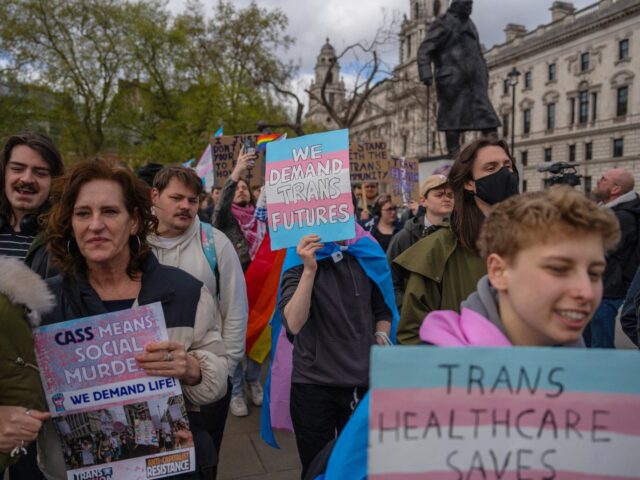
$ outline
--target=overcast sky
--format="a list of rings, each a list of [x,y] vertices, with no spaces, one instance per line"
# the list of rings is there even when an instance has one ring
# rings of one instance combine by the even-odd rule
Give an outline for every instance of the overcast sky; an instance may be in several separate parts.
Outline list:
[[[279,8],[285,12],[289,19],[288,33],[297,40],[294,47],[285,56],[300,63],[302,73],[312,73],[316,57],[327,36],[337,50],[356,41],[370,39],[382,22],[385,10],[389,18],[394,14],[401,16],[409,13],[410,0],[257,0],[258,5],[267,9]],[[472,17],[479,31],[481,42],[487,47],[504,41],[504,26],[508,23],[522,23],[530,30],[541,24],[550,22],[551,14],[549,9],[554,0],[475,0]],[[386,59],[393,67],[398,61],[397,47],[392,45]],[[184,7],[185,0],[169,0],[169,6],[174,13],[179,11]],[[577,9],[596,3],[596,0],[574,0]],[[232,0],[237,7],[248,6],[251,0]],[[216,0],[201,0],[207,10],[211,9]]]

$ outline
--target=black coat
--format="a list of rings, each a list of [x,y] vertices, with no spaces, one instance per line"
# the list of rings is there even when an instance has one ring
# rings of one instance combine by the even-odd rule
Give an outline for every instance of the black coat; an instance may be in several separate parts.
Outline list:
[[[637,249],[639,237],[638,225],[640,218],[640,199],[637,195],[634,200],[618,204],[611,208],[619,221],[621,232],[621,239],[617,247],[607,255],[607,264],[604,274],[603,281],[604,287],[603,298],[621,299],[625,297],[628,289],[638,268],[638,254]]]
[[[427,36],[420,46],[417,57],[420,78],[423,83],[432,78],[431,63],[434,63],[436,89],[438,101],[438,110],[437,127],[441,131],[490,130],[498,127],[500,122],[488,97],[488,69],[482,53],[477,30],[471,19],[462,21],[452,13],[448,12],[435,20],[429,28]]]

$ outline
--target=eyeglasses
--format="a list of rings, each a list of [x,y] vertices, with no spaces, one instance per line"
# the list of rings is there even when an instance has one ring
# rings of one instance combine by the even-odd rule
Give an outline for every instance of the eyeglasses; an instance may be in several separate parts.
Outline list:
[[[382,209],[382,211],[397,211],[398,207],[394,206],[392,207]]]

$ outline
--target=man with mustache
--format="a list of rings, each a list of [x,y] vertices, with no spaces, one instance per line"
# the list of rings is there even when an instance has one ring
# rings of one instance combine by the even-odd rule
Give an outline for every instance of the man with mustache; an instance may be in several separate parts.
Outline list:
[[[34,132],[24,132],[9,137],[0,154],[0,174],[3,180],[0,192],[0,255],[11,256],[24,260],[43,277],[47,277],[48,264],[46,250],[39,238],[36,246],[34,242],[39,232],[38,216],[47,210],[52,179],[63,174],[64,168],[61,156],[51,139],[45,135]]]
[[[34,132],[22,132],[8,138],[0,154],[0,176],[3,180],[0,189],[0,255],[14,257],[24,262],[44,279],[56,273],[49,268],[48,255],[38,220],[39,215],[48,211],[51,185],[53,179],[63,174],[64,168],[61,156],[51,139],[46,135]],[[36,480],[44,478],[37,468],[35,446],[35,442],[28,446],[28,454],[22,457],[18,463],[10,468],[11,478]]]
[[[203,189],[201,181],[193,170],[185,167],[164,167],[155,175],[151,194],[155,213],[158,220],[158,234],[148,238],[160,263],[179,268],[189,273],[205,284],[216,301],[222,317],[222,337],[229,360],[229,372],[233,372],[244,355],[246,327],[248,311],[246,288],[241,264],[232,244],[222,232],[205,223],[201,223],[197,214]],[[201,414],[206,416],[206,422],[218,453],[220,447],[230,400],[231,390],[229,378],[227,395],[222,399],[202,409]]]

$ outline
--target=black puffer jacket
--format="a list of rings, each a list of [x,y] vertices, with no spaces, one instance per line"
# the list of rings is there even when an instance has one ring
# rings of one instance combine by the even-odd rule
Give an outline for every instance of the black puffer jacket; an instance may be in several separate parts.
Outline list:
[[[603,298],[624,299],[638,267],[638,254],[637,249],[640,231],[637,229],[640,222],[640,198],[634,193],[634,199],[614,205],[611,209],[618,219],[621,230],[621,240],[617,247],[607,255],[607,264],[603,279],[604,287]]]

